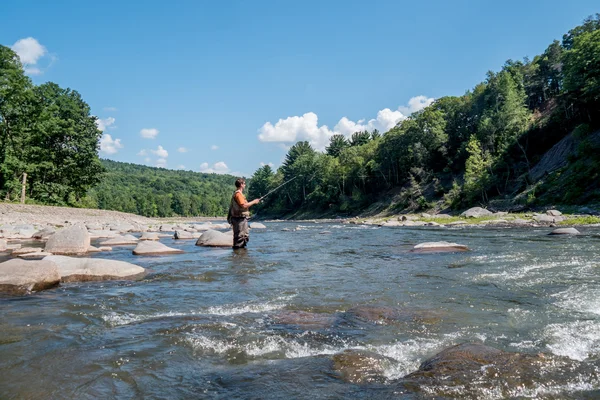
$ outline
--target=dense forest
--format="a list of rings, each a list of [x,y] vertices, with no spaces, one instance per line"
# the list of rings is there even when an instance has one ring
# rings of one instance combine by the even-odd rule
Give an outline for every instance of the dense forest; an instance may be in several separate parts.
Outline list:
[[[564,35],[561,42],[553,41],[542,54],[520,61],[507,60],[499,72],[488,72],[485,80],[461,96],[440,98],[426,108],[401,121],[388,132],[356,132],[349,138],[333,134],[324,153],[315,151],[308,142],[299,142],[291,147],[281,167],[275,171],[267,164],[253,174],[249,198],[261,196],[285,182],[292,180],[257,206],[257,211],[265,215],[304,215],[319,212],[352,213],[362,211],[385,198],[391,210],[459,208],[477,204],[500,204],[519,207],[553,203],[569,204],[600,201],[600,141],[594,132],[600,126],[600,14],[587,19]],[[568,165],[543,174],[542,179],[535,179],[531,171],[549,149],[568,135],[572,135],[577,145],[568,159]]]
[[[226,215],[232,193],[235,189],[234,183],[236,178],[230,175],[210,174],[179,170],[171,170],[106,160],[101,160],[105,171],[99,184],[89,190],[85,200],[85,207],[122,211],[150,217],[189,216],[221,216]]]
[[[327,213],[356,214],[377,205],[393,211],[427,209],[460,208],[478,204],[519,207],[549,204],[580,204],[600,201],[600,25],[600,13],[564,34],[562,41],[553,41],[541,55],[519,61],[508,60],[498,72],[488,71],[486,79],[461,96],[441,97],[424,109],[409,116],[387,132],[356,132],[350,137],[333,135],[324,153],[314,150],[308,142],[298,142],[290,148],[282,165],[275,171],[267,164],[256,171],[249,182],[249,198],[259,197],[286,183],[253,209],[261,214],[287,216]],[[50,82],[37,86],[25,75],[19,57],[8,47],[0,46],[0,200],[18,202],[25,177],[27,202],[118,210],[149,216],[225,215],[232,189],[233,176],[167,170],[102,160],[98,156],[100,132],[88,105],[77,92]],[[571,138],[566,162],[554,168],[543,169],[544,155],[558,143]]]

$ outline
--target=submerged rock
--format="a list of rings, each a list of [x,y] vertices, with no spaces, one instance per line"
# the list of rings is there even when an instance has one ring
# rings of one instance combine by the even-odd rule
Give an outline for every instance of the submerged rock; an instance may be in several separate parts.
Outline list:
[[[409,322],[427,323],[435,323],[440,321],[441,316],[437,310],[425,310],[405,309],[387,306],[369,305],[362,306],[358,306],[350,309],[345,314],[356,317],[373,323],[385,325],[392,323]]]
[[[12,294],[25,294],[50,288],[58,285],[60,281],[60,277],[57,266],[52,262],[44,260],[31,260],[13,259],[0,264],[0,292]]]
[[[353,350],[345,350],[344,352],[336,354],[332,357],[333,369],[339,376],[344,381],[357,384],[383,382],[385,382],[385,370],[393,365],[394,360],[369,351]]]
[[[527,354],[507,352],[477,343],[466,343],[450,347],[423,362],[418,370],[406,376],[402,385],[412,391],[423,392],[432,397],[471,398],[485,398],[491,392],[496,393],[496,398],[518,398],[527,390],[538,390],[542,382],[552,382],[556,387],[574,385],[580,382],[583,376],[586,381],[598,381],[599,374],[593,365],[550,354]]]
[[[415,245],[412,251],[415,252],[446,252],[463,251],[467,251],[470,249],[465,245],[443,241],[438,242],[427,242]]]
[[[95,258],[81,258],[54,255],[43,258],[44,260],[52,262],[58,267],[58,271],[62,282],[100,281],[105,280],[137,279],[145,274],[145,269],[141,267],[127,262],[115,260]]]
[[[296,325],[308,328],[326,328],[332,326],[335,321],[336,317],[330,314],[308,312],[304,311],[296,311],[282,310],[272,316],[273,320],[279,324]]]

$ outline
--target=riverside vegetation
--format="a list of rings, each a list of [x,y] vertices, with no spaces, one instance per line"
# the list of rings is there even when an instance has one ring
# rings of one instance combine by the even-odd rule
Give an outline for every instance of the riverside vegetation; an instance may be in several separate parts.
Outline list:
[[[282,166],[275,171],[267,165],[257,169],[249,183],[249,197],[258,197],[294,177],[298,178],[264,200],[255,210],[261,216],[298,218],[340,215],[379,214],[465,208],[476,205],[513,211],[557,205],[592,205],[600,200],[600,131],[600,13],[564,34],[562,41],[553,41],[542,54],[520,61],[508,60],[498,72],[488,72],[485,80],[461,96],[443,97],[399,123],[388,132],[355,132],[349,139],[341,135],[333,135],[324,153],[315,151],[308,142],[298,142],[291,147]],[[27,199],[32,203],[108,209],[153,217],[205,215],[225,215],[234,177],[153,168],[100,160],[98,151],[101,134],[89,107],[76,91],[62,88],[51,82],[36,86],[25,75],[17,55],[7,47],[0,46],[0,197],[8,201],[16,201],[20,195],[23,173],[27,174]]]

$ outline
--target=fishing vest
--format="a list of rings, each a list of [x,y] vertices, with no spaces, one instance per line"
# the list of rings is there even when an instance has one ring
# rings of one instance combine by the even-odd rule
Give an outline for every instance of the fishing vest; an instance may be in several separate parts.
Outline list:
[[[233,194],[231,199],[230,208],[230,215],[233,217],[238,217],[236,218],[244,217],[248,217],[250,214],[248,210],[243,208],[239,205],[235,199],[235,197],[236,193],[240,192],[241,194],[240,190],[236,190]]]

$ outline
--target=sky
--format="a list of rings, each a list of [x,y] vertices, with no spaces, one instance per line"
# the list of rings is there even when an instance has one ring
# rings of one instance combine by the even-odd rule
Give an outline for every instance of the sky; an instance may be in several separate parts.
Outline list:
[[[183,1],[44,0],[5,1],[0,9],[0,44],[13,48],[21,58],[26,73],[36,85],[51,81],[79,92],[89,105],[102,133],[99,156],[112,160],[167,168],[230,174],[249,177],[264,164],[279,168],[290,146],[303,139],[322,152],[333,134],[351,135],[354,131],[377,129],[383,133],[403,119],[441,97],[462,95],[484,80],[487,70],[498,71],[507,59],[533,58],[588,16],[600,12],[597,0],[491,1],[480,0],[378,1],[331,0],[275,1]]]

